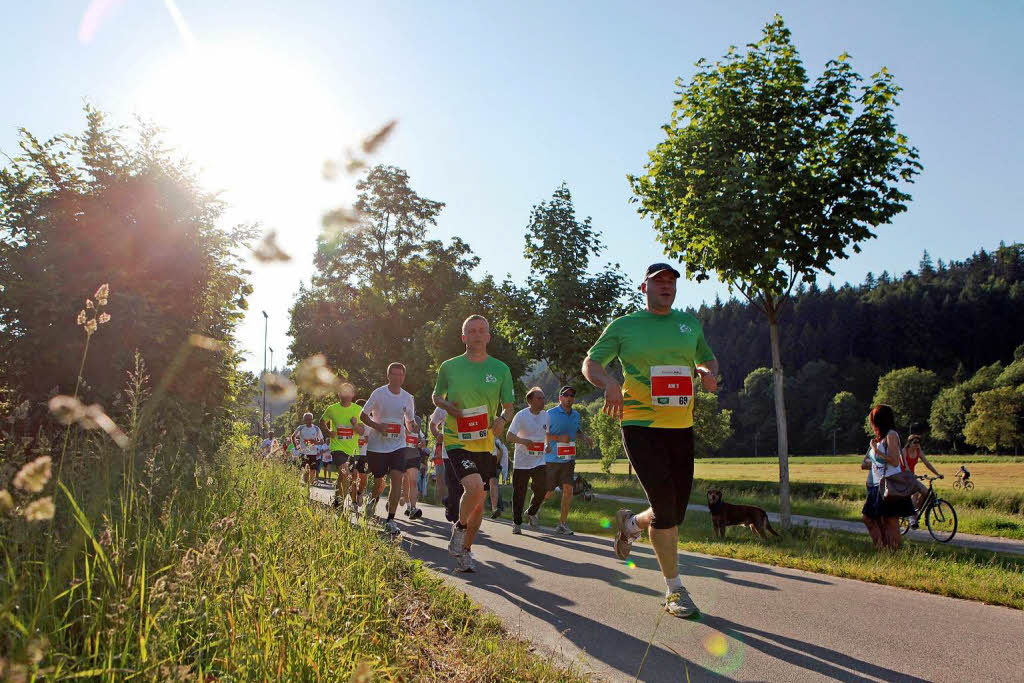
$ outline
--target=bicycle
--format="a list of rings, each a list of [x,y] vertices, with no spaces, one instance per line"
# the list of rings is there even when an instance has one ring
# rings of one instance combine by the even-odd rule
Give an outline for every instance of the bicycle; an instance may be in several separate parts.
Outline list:
[[[972,490],[975,486],[974,482],[969,479],[965,479],[960,475],[958,475],[953,483],[953,488],[958,490],[962,488],[965,490]]]
[[[925,495],[920,507],[916,511],[918,520],[923,518],[926,526],[932,538],[941,543],[947,543],[952,540],[956,533],[958,524],[956,511],[952,505],[947,501],[938,497],[933,488],[932,482],[940,478],[920,474],[916,479],[928,481],[928,491]],[[901,534],[906,535],[912,527],[912,518],[903,516],[900,520]]]

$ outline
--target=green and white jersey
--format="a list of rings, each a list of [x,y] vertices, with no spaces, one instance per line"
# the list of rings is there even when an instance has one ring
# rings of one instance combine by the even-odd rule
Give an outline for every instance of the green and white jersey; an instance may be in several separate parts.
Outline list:
[[[450,415],[446,416],[444,427],[444,446],[446,450],[461,449],[473,452],[492,453],[494,449],[494,436],[490,429],[493,418],[500,412],[502,404],[514,402],[514,386],[509,366],[489,355],[483,362],[471,362],[464,354],[441,363],[434,393],[456,403],[464,417],[457,419]]]

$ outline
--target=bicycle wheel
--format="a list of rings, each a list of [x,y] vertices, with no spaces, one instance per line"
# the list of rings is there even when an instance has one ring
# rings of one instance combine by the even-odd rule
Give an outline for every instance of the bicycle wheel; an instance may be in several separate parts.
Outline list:
[[[974,482],[968,480],[964,485],[965,490],[970,490],[974,488]]]
[[[947,543],[955,536],[957,529],[957,515],[952,505],[943,499],[939,499],[927,510],[925,522],[932,537],[940,543]]]
[[[911,517],[901,517],[899,521],[899,526],[901,535],[906,535],[911,528]]]
[[[952,487],[958,491],[961,487],[961,481],[958,479],[953,482]]]

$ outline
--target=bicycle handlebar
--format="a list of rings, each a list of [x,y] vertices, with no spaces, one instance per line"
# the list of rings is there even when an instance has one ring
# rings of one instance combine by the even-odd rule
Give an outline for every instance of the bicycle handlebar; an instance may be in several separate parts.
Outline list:
[[[943,479],[944,477],[940,475],[935,477],[927,475],[916,475],[916,479],[923,480],[933,481]]]

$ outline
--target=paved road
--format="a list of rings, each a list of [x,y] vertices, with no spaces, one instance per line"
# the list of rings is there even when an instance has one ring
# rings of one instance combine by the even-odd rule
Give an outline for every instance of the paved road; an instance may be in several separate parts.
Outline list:
[[[1024,555],[1024,541],[963,533],[958,532],[949,544],[966,548],[1020,555]],[[867,533],[865,526],[859,522],[795,515],[790,516],[795,525],[805,524],[817,528],[828,528],[863,534]],[[594,498],[619,502],[631,506],[647,506],[647,501],[641,498],[600,494],[596,494]],[[926,529],[909,531],[908,537],[921,542],[935,543]],[[696,504],[689,504],[687,510],[710,512],[707,506]],[[778,523],[778,513],[767,512],[771,522]]]
[[[680,556],[683,579],[705,613],[698,623],[665,616],[660,607],[664,587],[650,546],[637,545],[628,565],[613,557],[609,539],[580,534],[567,538],[545,531],[513,537],[509,522],[486,520],[474,552],[480,570],[474,574],[456,574],[446,548],[451,528],[439,507],[424,506],[425,517],[415,523],[400,519],[406,549],[504,622],[511,632],[533,642],[539,652],[603,681],[680,681],[725,680],[760,681],[840,680],[845,681],[1020,681],[1024,675],[1024,612],[807,572],[690,553]],[[327,494],[315,488],[317,499],[326,500]],[[925,629],[916,625],[927,617]]]

